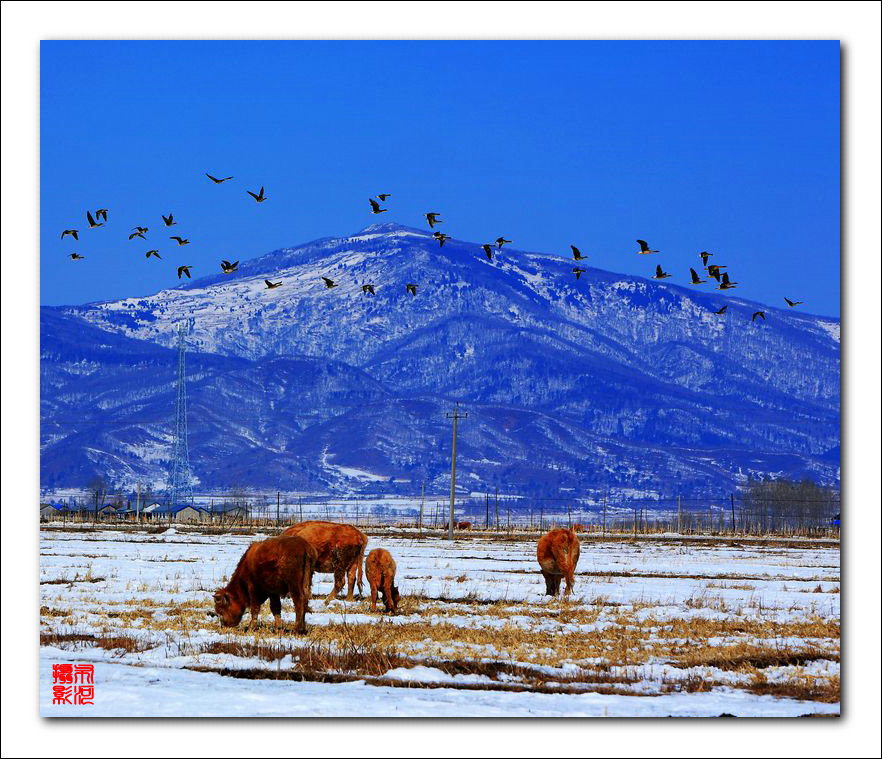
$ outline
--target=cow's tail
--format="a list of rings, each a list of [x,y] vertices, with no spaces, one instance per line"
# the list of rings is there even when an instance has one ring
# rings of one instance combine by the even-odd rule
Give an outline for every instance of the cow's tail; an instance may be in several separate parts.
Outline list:
[[[363,571],[364,557],[367,543],[367,539],[365,539],[358,557],[357,580],[358,591],[359,593],[359,598],[363,598]]]
[[[302,580],[304,596],[307,609],[309,601],[311,598],[312,582],[314,570],[314,561],[309,551],[304,551],[303,564]]]

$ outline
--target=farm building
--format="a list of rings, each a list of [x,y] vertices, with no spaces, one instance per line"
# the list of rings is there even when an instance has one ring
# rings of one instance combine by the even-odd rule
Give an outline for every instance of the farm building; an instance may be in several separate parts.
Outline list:
[[[176,506],[169,506],[162,504],[154,503],[144,509],[142,513],[148,519],[152,519],[158,521],[171,521],[185,523],[208,521],[209,517],[208,512],[204,509],[190,505],[180,504]]]
[[[107,505],[97,509],[97,518],[101,520],[112,520],[117,518],[118,516],[119,509],[112,505]]]
[[[57,518],[62,518],[67,513],[68,509],[66,505],[62,503],[40,503],[40,518],[49,520]]]
[[[216,522],[233,523],[244,521],[248,516],[248,509],[240,505],[232,505],[228,506],[217,506],[206,512],[211,520]]]

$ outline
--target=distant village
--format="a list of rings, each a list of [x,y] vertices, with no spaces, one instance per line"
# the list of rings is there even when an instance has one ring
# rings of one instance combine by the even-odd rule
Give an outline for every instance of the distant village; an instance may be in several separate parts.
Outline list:
[[[40,520],[48,522],[64,521],[77,522],[99,522],[212,523],[232,525],[243,522],[250,517],[248,506],[239,504],[221,504],[208,507],[193,505],[169,505],[157,502],[153,502],[143,506],[133,506],[129,503],[119,505],[107,504],[96,509],[79,504],[72,499],[68,502],[62,501],[40,503]]]

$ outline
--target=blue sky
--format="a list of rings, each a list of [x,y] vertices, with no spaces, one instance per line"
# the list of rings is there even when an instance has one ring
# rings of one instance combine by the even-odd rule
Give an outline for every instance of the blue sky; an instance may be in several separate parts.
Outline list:
[[[424,211],[442,211],[446,233],[479,243],[504,233],[520,249],[568,254],[573,242],[601,269],[650,276],[657,261],[683,285],[701,250],[710,250],[741,284],[734,294],[782,307],[784,296],[804,301],[809,312],[838,316],[840,271],[839,42],[51,42],[41,43],[41,302],[47,305],[80,303],[143,294],[178,284],[174,267],[192,263],[196,277],[217,271],[220,258],[244,259],[322,236],[348,234],[379,219],[422,227]],[[109,207],[111,221],[103,229],[87,230],[85,210]],[[390,192],[389,214],[371,217],[366,198]],[[635,238],[645,238],[663,254],[650,257],[635,256]],[[150,227],[147,242],[125,239],[136,223]],[[262,185],[269,199],[259,206],[244,193]],[[80,242],[59,239],[62,228],[79,228]],[[193,244],[177,250],[168,233],[187,236]],[[173,212],[179,224],[169,233],[159,215]],[[235,180],[215,187],[204,175],[205,171]],[[164,260],[144,259],[145,250],[159,247]],[[88,257],[79,263],[64,257],[74,250]]]

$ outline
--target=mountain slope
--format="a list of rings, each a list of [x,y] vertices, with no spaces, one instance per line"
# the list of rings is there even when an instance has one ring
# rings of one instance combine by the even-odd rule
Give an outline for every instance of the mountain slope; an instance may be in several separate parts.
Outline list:
[[[839,415],[839,320],[765,307],[769,321],[752,323],[749,316],[759,305],[719,294],[590,268],[576,281],[568,260],[504,248],[491,264],[477,245],[450,239],[441,249],[427,232],[383,223],[346,238],[327,238],[246,261],[234,275],[217,274],[148,297],[43,311],[45,340],[57,339],[63,324],[83,324],[130,341],[110,372],[126,377],[142,352],[173,346],[178,322],[190,320],[192,346],[202,357],[194,365],[210,387],[230,385],[240,399],[237,426],[253,431],[267,425],[259,407],[270,386],[289,399],[281,425],[300,466],[324,486],[340,489],[364,485],[364,479],[341,477],[339,466],[371,472],[381,479],[431,471],[440,479],[449,464],[443,413],[453,398],[468,403],[473,422],[463,428],[464,450],[476,445],[475,461],[498,459],[510,477],[542,482],[546,491],[574,479],[579,487],[638,486],[647,489],[728,487],[746,472],[803,475],[833,483],[838,475]],[[349,398],[335,405],[327,387],[315,391],[316,376],[287,372],[279,357],[294,357],[303,364],[337,362],[350,373],[351,390],[366,389],[370,405]],[[493,419],[500,413],[532,420],[501,440]],[[286,458],[263,437],[254,434],[249,458]],[[47,419],[62,389],[49,383],[44,398]],[[477,464],[477,485],[494,479],[490,466]],[[156,413],[170,414],[171,400],[157,398]],[[205,398],[205,417],[210,418],[217,395]],[[199,422],[191,415],[191,435],[198,447]],[[264,290],[264,278],[284,282],[277,290]],[[415,298],[404,292],[408,281],[420,285]],[[320,276],[332,277],[340,286],[327,290]],[[362,294],[364,283],[375,284],[376,297]],[[44,361],[63,364],[67,357],[51,354]],[[712,313],[723,303],[730,304],[726,316]],[[83,393],[70,403],[90,405]],[[220,419],[217,435],[233,422]],[[607,462],[600,449],[617,451]],[[308,429],[314,441],[297,438]],[[496,452],[480,456],[480,445]],[[543,475],[525,475],[539,466]]]

